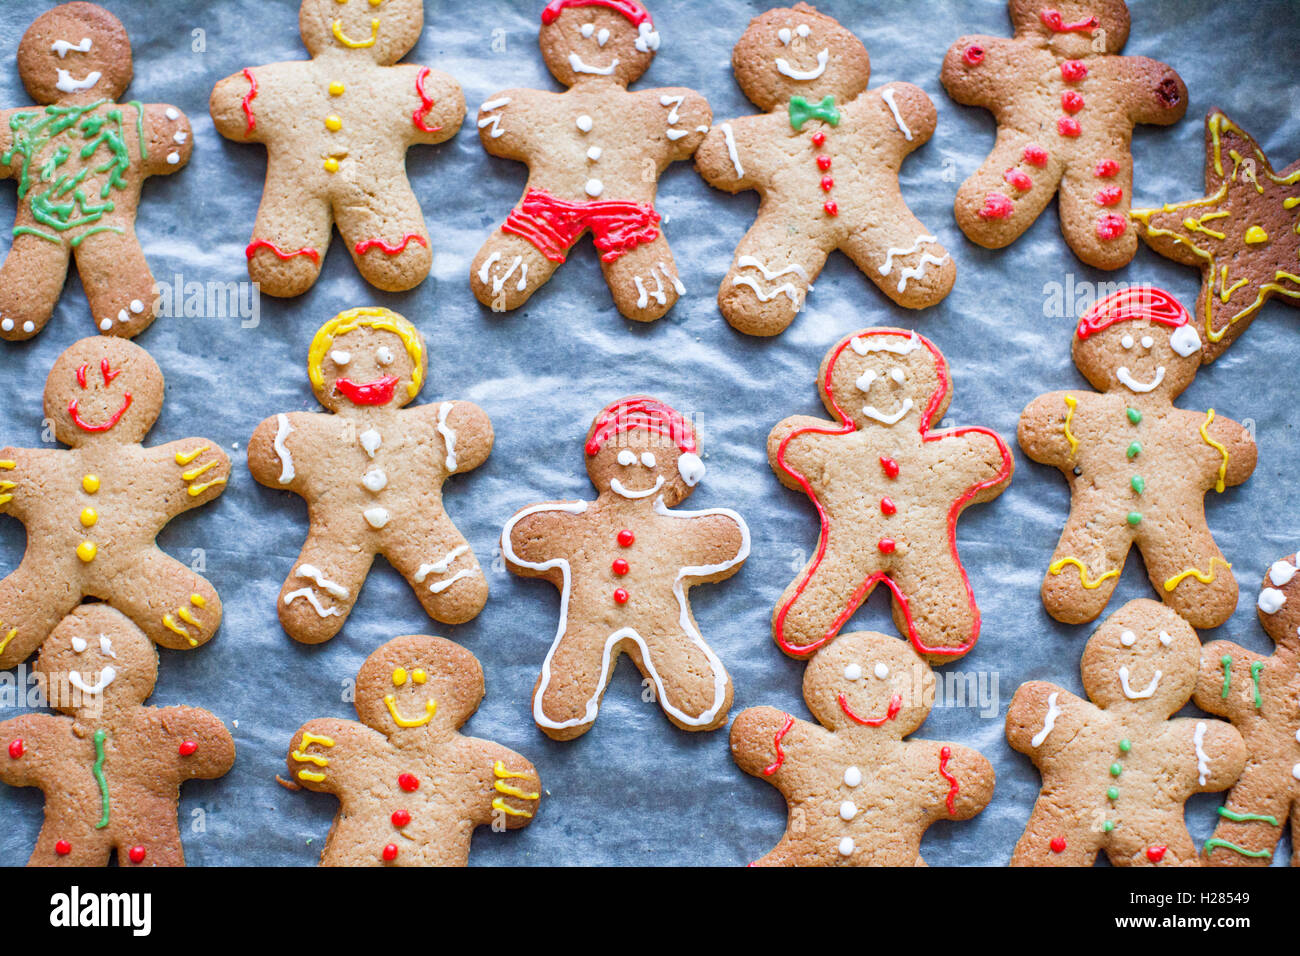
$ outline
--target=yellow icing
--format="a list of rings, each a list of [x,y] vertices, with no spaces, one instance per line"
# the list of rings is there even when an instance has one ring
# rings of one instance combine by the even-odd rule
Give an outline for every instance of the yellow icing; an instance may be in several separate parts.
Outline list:
[[[407,319],[385,308],[371,307],[353,309],[342,312],[324,324],[316,334],[309,349],[308,366],[309,377],[314,387],[318,389],[324,385],[323,362],[336,337],[362,326],[395,334],[401,339],[412,362],[412,381],[407,387],[408,396],[414,397],[421,388],[423,379],[424,350],[419,333]]]
[[[1194,567],[1189,568],[1170,578],[1164,582],[1164,588],[1166,592],[1171,592],[1189,577],[1194,577],[1199,581],[1206,584],[1211,583],[1215,577],[1215,562],[1221,564],[1226,568],[1231,569],[1231,564],[1216,556],[1211,559],[1208,572],[1203,572]]]
[[[203,446],[189,452],[176,452],[175,459],[176,464],[182,466],[187,465],[193,461],[206,451],[210,450],[210,446]]]
[[[1225,489],[1226,473],[1229,460],[1229,453],[1224,445],[1209,437],[1207,428],[1214,421],[1216,413],[1214,409],[1209,409],[1205,420],[1201,426],[1199,431],[1204,442],[1217,450],[1222,457],[1215,486],[1216,492],[1223,493]]]
[[[1053,562],[1049,567],[1049,572],[1053,575],[1059,575],[1067,565],[1072,565],[1078,568],[1082,586],[1086,589],[1091,590],[1099,588],[1104,581],[1110,578],[1118,578],[1120,572],[1116,569],[1107,571],[1090,582],[1087,568],[1079,559],[1072,557],[1065,557]]]
[[[1077,399],[1071,395],[1065,395],[1064,401],[1068,408],[1068,410],[1063,427],[1064,436],[1069,443],[1071,451],[1070,460],[1073,460],[1077,452],[1079,444],[1077,439],[1071,431],[1070,426],[1077,407]]]

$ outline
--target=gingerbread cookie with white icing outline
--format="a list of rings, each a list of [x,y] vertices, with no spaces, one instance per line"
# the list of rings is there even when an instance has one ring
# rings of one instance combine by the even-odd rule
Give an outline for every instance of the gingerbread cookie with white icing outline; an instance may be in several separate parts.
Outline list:
[[[1235,782],[1248,760],[1241,733],[1222,720],[1171,717],[1193,697],[1202,651],[1197,633],[1175,611],[1155,601],[1139,598],[1112,614],[1088,640],[1080,664],[1087,701],[1056,685],[1038,680],[1018,687],[1006,717],[1006,738],[1014,749],[1030,757],[1042,775],[1042,790],[1010,862],[1014,866],[1089,866],[1102,850],[1114,865],[1201,865],[1184,820],[1184,803],[1192,794],[1225,790]]]
[[[1257,448],[1244,426],[1211,410],[1205,413],[1181,410],[1172,403],[1191,384],[1201,364],[1201,341],[1187,311],[1168,293],[1152,287],[1135,287],[1114,293],[1094,305],[1078,323],[1072,348],[1075,364],[1095,389],[1054,392],[1036,398],[1022,413],[1018,430],[1020,446],[1032,460],[1059,468],[1071,486],[1071,511],[1043,582],[1042,597],[1049,614],[1064,623],[1080,624],[1099,617],[1114,591],[1130,549],[1138,546],[1151,582],[1163,600],[1197,628],[1216,627],[1228,619],[1237,605],[1238,586],[1208,527],[1204,510],[1204,495],[1243,483],[1255,469]]]
[[[305,293],[317,280],[336,224],[363,279],[390,293],[412,289],[426,278],[433,262],[429,234],[406,172],[405,157],[410,146],[439,144],[454,137],[466,115],[463,94],[453,77],[428,67],[397,62],[418,42],[424,25],[424,0],[302,0],[299,17],[301,35],[312,59],[251,67],[218,82],[211,95],[210,112],[217,131],[232,141],[264,143],[268,151],[267,179],[247,255],[249,276],[268,294],[288,297]]]
[[[309,536],[280,593],[277,613],[286,632],[297,641],[314,644],[329,640],[344,626],[376,555],[382,554],[409,583],[429,616],[445,624],[463,623],[480,613],[489,588],[471,547],[442,507],[441,488],[447,477],[476,469],[486,460],[494,442],[491,421],[471,402],[446,400],[403,411],[421,390],[427,367],[426,347],[421,333],[405,318],[384,308],[358,308],[342,312],[319,329],[309,349],[308,370],[314,394],[329,413],[285,412],[261,422],[248,444],[248,465],[255,479],[268,487],[294,492],[309,502]]]
[[[956,264],[933,234],[912,214],[899,191],[898,176],[904,158],[929,140],[938,121],[934,105],[921,89],[909,83],[892,83],[868,92],[870,60],[862,41],[835,20],[801,1],[790,8],[772,9],[753,19],[732,52],[733,71],[743,91],[764,113],[720,123],[707,135],[696,156],[697,170],[712,186],[731,193],[754,189],[763,197],[758,218],[740,244],[718,294],[718,306],[732,327],[752,335],[778,335],[801,309],[829,254],[839,248],[894,302],[916,310],[936,304],[952,290]]]
[[[926,661],[905,642],[872,631],[844,634],[815,655],[804,673],[803,697],[818,723],[801,720],[769,706],[747,708],[734,720],[729,737],[733,758],[742,770],[779,788],[790,808],[787,829],[778,846],[752,865],[763,866],[924,866],[920,853],[921,838],[930,825],[940,820],[971,820],[992,798],[995,774],[985,756],[962,745],[904,738],[919,729],[934,704],[935,678]]]
[[[471,286],[480,302],[498,312],[519,308],[549,279],[583,235],[590,231],[615,305],[626,318],[648,322],[662,317],[685,291],[654,204],[660,175],[673,162],[690,159],[710,126],[712,114],[703,96],[687,88],[663,88],[631,92],[627,88],[648,69],[661,42],[650,14],[638,0],[552,0],[543,8],[539,42],[547,68],[567,90],[561,93],[515,88],[496,93],[479,108],[478,125],[482,144],[491,155],[526,163],[530,173],[522,200],[478,252],[471,266]]]

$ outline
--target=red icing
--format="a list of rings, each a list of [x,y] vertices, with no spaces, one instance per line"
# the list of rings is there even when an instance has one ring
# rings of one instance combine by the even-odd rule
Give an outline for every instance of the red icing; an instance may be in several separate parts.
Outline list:
[[[399,787],[406,792],[414,792],[419,788],[420,784],[419,780],[413,773],[401,773],[398,778]]]
[[[621,558],[613,560],[612,566],[612,570],[614,574],[621,576],[628,574],[630,569],[628,562]]]
[[[624,588],[617,588],[613,593],[613,600],[618,604],[625,604],[629,599],[629,593]]]
[[[955,814],[955,801],[960,789],[956,777],[947,770],[948,763],[951,758],[951,747],[943,746],[940,751],[939,772],[950,785],[945,802],[946,808],[950,816]]]
[[[819,169],[824,172],[828,171],[832,165],[832,157],[823,154],[818,156],[816,159],[816,163]]]
[[[812,135],[811,140],[814,147],[820,147],[826,142],[826,133],[820,130]]]
[[[618,544],[623,547],[629,547],[635,542],[635,534],[629,529],[624,529],[618,532],[617,539]]]
[[[386,862],[391,862],[395,860],[398,854],[398,847],[394,844],[391,843],[383,847],[382,854],[382,859]]]
[[[907,596],[888,574],[879,572],[869,575],[851,596],[845,607],[822,638],[804,646],[791,645],[784,637],[784,623],[791,607],[806,588],[825,556],[830,519],[806,477],[789,466],[785,459],[786,447],[800,434],[848,435],[856,431],[852,420],[836,402],[829,387],[839,358],[853,337],[878,335],[911,336],[912,332],[890,328],[875,328],[845,338],[832,356],[821,384],[824,398],[842,423],[838,428],[807,427],[795,429],[782,441],[777,453],[778,465],[796,481],[814,504],[819,516],[820,528],[817,552],[790,599],[779,607],[773,626],[776,641],[783,651],[797,657],[807,657],[833,639],[878,583],[884,583],[897,603],[905,621],[908,639],[922,654],[959,656],[965,653],[977,642],[981,625],[981,615],[957,550],[956,523],[961,511],[980,492],[1004,481],[1011,475],[1012,459],[1007,446],[996,433],[986,428],[971,426],[935,432],[930,430],[930,424],[947,392],[948,373],[946,359],[928,339],[918,336],[919,341],[930,351],[941,384],[931,396],[921,417],[919,429],[923,441],[930,442],[972,434],[984,435],[995,442],[1002,460],[999,472],[993,478],[973,484],[954,500],[948,509],[947,524],[949,553],[960,572],[974,622],[969,640],[955,647],[925,645],[916,632]],[[894,459],[882,456],[879,461],[888,478],[898,477],[899,465]]]
[[[891,516],[895,514],[898,509],[892,499],[888,497],[882,497],[880,504],[880,509],[883,515],[887,516]]]
[[[1190,322],[1190,317],[1186,309],[1166,291],[1152,286],[1123,288],[1095,304],[1081,319],[1075,332],[1081,341],[1120,322],[1135,319],[1144,319],[1176,329]]]
[[[394,827],[402,828],[408,825],[411,820],[411,816],[409,812],[405,810],[396,810],[391,816],[391,821]]]
[[[68,413],[75,425],[82,430],[89,433],[101,433],[109,430],[117,424],[129,408],[132,402],[132,396],[129,392],[124,394],[122,406],[107,420],[99,424],[91,424],[85,421],[80,415],[78,407],[78,398],[71,399],[68,406]]]
[[[971,65],[979,65],[985,58],[985,51],[980,45],[972,45],[967,47],[963,53],[963,58],[965,62]]]
[[[834,179],[829,176],[824,176],[820,182],[821,187],[823,191],[828,192],[834,187]]]
[[[198,745],[196,741],[186,740],[181,743],[178,748],[178,752],[180,756],[187,757],[192,755],[198,750]]]
[[[681,414],[666,404],[647,396],[631,396],[617,401],[603,409],[596,419],[591,436],[583,447],[586,455],[595,455],[608,439],[639,428],[666,436],[684,453],[695,452],[697,447],[693,429]],[[624,546],[630,545],[634,539],[631,531],[620,531],[618,542]],[[623,534],[628,534],[628,541],[624,543]]]
[[[390,375],[367,383],[356,383],[347,378],[338,378],[335,382],[334,389],[355,405],[383,405],[392,400],[399,378]]]
[[[629,201],[578,201],[562,200],[540,189],[529,188],[518,208],[511,212],[501,227],[502,231],[520,236],[528,241],[552,262],[564,263],[567,252],[588,229],[592,232],[595,246],[601,253],[601,261],[612,262],[639,245],[652,242],[658,238],[661,218],[650,204],[641,204]]]
[[[555,21],[564,9],[588,6],[602,6],[616,11],[627,17],[632,24],[639,27],[643,23],[652,22],[650,14],[642,5],[634,0],[550,0],[542,13],[541,18],[543,25],[549,25]]]
[[[1015,189],[1021,192],[1029,191],[1033,186],[1033,182],[1032,178],[1022,171],[1017,169],[1008,169],[1004,175],[1004,180]]]
[[[1077,120],[1071,117],[1060,117],[1057,122],[1057,130],[1060,135],[1068,137],[1078,137],[1081,133],[1081,127]]]
[[[1094,199],[1097,204],[1104,207],[1114,206],[1122,200],[1123,196],[1123,191],[1121,187],[1115,186],[1107,186],[1098,190],[1094,195]]]
[[[1082,95],[1076,91],[1072,90],[1067,90],[1061,93],[1062,108],[1067,112],[1072,114],[1078,112],[1084,108],[1084,99]]]
[[[441,131],[441,126],[428,126],[427,117],[434,104],[433,98],[428,96],[424,88],[424,82],[432,70],[426,66],[421,68],[417,75],[415,86],[417,94],[422,104],[412,113],[412,121],[414,126],[423,132],[431,134]]]
[[[1167,845],[1158,845],[1147,848],[1146,852],[1147,858],[1153,863],[1157,863],[1161,861],[1167,851]]]
[[[1088,68],[1085,63],[1079,60],[1067,60],[1061,63],[1060,70],[1062,78],[1068,82],[1078,82],[1084,79],[1088,73]]]
[[[878,545],[878,550],[884,554],[893,554],[896,550],[896,541],[888,537],[884,537],[879,540]]]
[[[1109,178],[1114,176],[1118,173],[1119,169],[1118,163],[1112,159],[1102,159],[1096,165],[1094,169],[1094,176],[1100,178]]]
[[[1024,149],[1022,154],[1025,161],[1034,166],[1041,168],[1047,165],[1049,158],[1048,152],[1040,146],[1033,144],[1029,144]]]
[[[320,264],[320,252],[312,247],[305,247],[297,250],[285,251],[271,241],[264,239],[254,239],[246,248],[246,258],[250,260],[259,249],[267,249],[271,251],[281,260],[288,260],[296,256],[305,256],[315,263]]]
[[[832,201],[824,203],[823,208],[826,214],[833,217],[838,215],[838,206],[836,202]]]
[[[1004,219],[1010,217],[1013,211],[1013,204],[1010,198],[1001,193],[994,192],[986,195],[983,206],[977,214],[982,218],[987,220],[994,219]]]
[[[140,864],[145,860],[147,853],[145,846],[136,845],[130,848],[128,852],[128,857],[131,862],[135,864]]]
[[[837,696],[837,701],[842,711],[855,722],[864,726],[879,727],[888,721],[896,718],[901,709],[902,703],[902,696],[896,693],[891,696],[886,715],[878,718],[864,718],[855,713],[848,705],[844,694],[840,692]]]
[[[1043,24],[1053,31],[1058,33],[1069,32],[1078,32],[1090,34],[1099,26],[1099,19],[1094,15],[1073,23],[1064,22],[1062,15],[1058,10],[1048,8],[1041,11],[1040,18]]]
[[[390,244],[381,239],[370,239],[357,242],[354,248],[357,255],[363,255],[373,248],[379,248],[385,255],[394,256],[403,252],[412,241],[416,242],[428,248],[428,242],[423,236],[415,233],[406,233],[398,244]]]
[[[66,856],[70,854],[72,850],[71,844],[65,840],[58,840],[55,845],[55,850],[58,855],[62,856]]]
[[[246,137],[252,134],[256,127],[256,122],[251,103],[258,93],[258,84],[251,70],[246,68],[242,72],[250,85],[250,89],[242,99],[241,105],[246,117]]]
[[[1061,836],[1055,836],[1050,842],[1050,847],[1053,852],[1058,854],[1064,852],[1067,846],[1065,838]]]
[[[1107,214],[1097,219],[1096,230],[1097,237],[1103,240],[1113,240],[1123,235],[1127,228],[1127,221],[1125,217],[1117,214]]]
[[[794,724],[794,717],[787,715],[783,726],[774,734],[773,742],[777,758],[774,762],[762,770],[763,775],[770,776],[780,769],[785,759],[785,754],[781,745],[782,740]]]
[[[22,738],[16,738],[9,743],[8,748],[9,756],[13,759],[19,759],[25,754],[26,750],[24,742]]]

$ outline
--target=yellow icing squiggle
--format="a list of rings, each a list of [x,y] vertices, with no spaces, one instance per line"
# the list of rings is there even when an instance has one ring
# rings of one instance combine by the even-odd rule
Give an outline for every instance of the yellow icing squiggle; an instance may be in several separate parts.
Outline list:
[[[1194,567],[1188,569],[1170,578],[1164,582],[1164,588],[1166,592],[1172,592],[1189,577],[1195,577],[1200,583],[1207,584],[1213,582],[1215,578],[1215,562],[1222,564],[1226,569],[1231,569],[1232,564],[1216,556],[1211,559],[1208,572],[1203,572]]]
[[[1070,428],[1077,406],[1077,399],[1072,395],[1065,395],[1064,401],[1068,408],[1068,410],[1063,427],[1063,433],[1070,445],[1071,452],[1070,456],[1070,460],[1074,459],[1078,449],[1079,443],[1076,437],[1072,433]]]
[[[1052,563],[1049,567],[1049,572],[1053,575],[1059,575],[1067,565],[1073,565],[1078,569],[1082,586],[1086,589],[1093,590],[1098,589],[1105,580],[1112,578],[1118,578],[1120,571],[1116,569],[1109,570],[1099,576],[1094,580],[1090,581],[1087,567],[1078,559],[1074,557],[1064,557]]]
[[[1201,436],[1204,442],[1217,450],[1222,457],[1215,486],[1216,492],[1223,493],[1226,486],[1226,473],[1229,461],[1229,453],[1224,445],[1209,437],[1207,430],[1209,425],[1213,423],[1216,414],[1214,409],[1209,409],[1205,420],[1199,430]]]

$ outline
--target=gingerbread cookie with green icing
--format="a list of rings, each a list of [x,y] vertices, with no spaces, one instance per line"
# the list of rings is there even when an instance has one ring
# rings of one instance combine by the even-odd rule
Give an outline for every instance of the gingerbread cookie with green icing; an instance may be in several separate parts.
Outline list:
[[[494,831],[520,828],[532,822],[542,794],[539,776],[530,761],[498,744],[459,733],[484,696],[483,670],[474,655],[448,640],[430,635],[397,636],[368,656],[357,676],[354,701],[360,722],[333,718],[314,719],[299,729],[291,741],[287,762],[292,786],[334,795],[341,804],[320,857],[322,866],[466,866],[474,828],[491,825]]]
[[[180,785],[187,780],[220,778],[231,769],[236,755],[232,737],[221,721],[208,711],[188,706],[152,707],[143,705],[156,687],[158,656],[145,634],[120,612],[101,602],[79,606],[57,626],[42,647],[35,668],[50,704],[64,716],[31,713],[0,723],[0,783],[40,788],[45,794],[44,822],[28,866],[104,866],[114,851],[121,866],[184,866],[177,811]]]
[[[1277,174],[1257,142],[1219,110],[1211,110],[1206,119],[1205,197],[1131,212],[1140,236],[1158,254],[1202,270],[1202,290],[1197,302],[1197,321],[1205,336],[1204,353],[1206,362],[1218,358],[1252,322],[1262,305],[1271,299],[1300,307],[1300,166],[1299,159]]]
[[[1020,446],[1032,460],[1058,468],[1069,482],[1072,498],[1070,514],[1042,585],[1042,599],[1051,616],[1073,625],[1097,619],[1110,600],[1131,547],[1140,549],[1150,581],[1163,600],[1196,627],[1209,628],[1225,623],[1237,605],[1238,586],[1206,523],[1204,495],[1243,483],[1255,469],[1257,448],[1244,426],[1210,409],[1206,412],[1178,409],[1173,401],[1191,384],[1201,364],[1201,341],[1187,311],[1168,293],[1152,287],[1132,287],[1108,296],[1082,316],[1073,339],[1074,363],[1097,391],[1082,389],[1053,392],[1036,398],[1022,413],[1018,430]]]
[[[919,729],[933,706],[936,678],[927,663],[907,643],[876,632],[847,633],[815,655],[805,671],[802,694],[817,723],[800,720],[773,707],[753,707],[741,712],[731,726],[731,755],[744,772],[777,786],[788,802],[789,818],[786,833],[776,847],[753,865],[761,866],[925,866],[919,850],[924,831],[938,820],[970,820],[988,804],[994,789],[994,771],[988,760],[975,750],[956,744],[904,738]]]
[[[222,605],[212,584],[158,547],[155,538],[173,517],[212,501],[224,491],[231,465],[216,441],[195,436],[146,449],[141,443],[161,412],[164,390],[163,374],[146,351],[128,340],[100,336],[73,343],[54,363],[45,385],[44,413],[56,439],[70,450],[0,448],[0,513],[16,517],[27,529],[27,550],[18,568],[0,582],[0,669],[24,661],[85,597],[105,600],[132,620],[155,644],[178,649],[194,648],[212,638],[222,618]]]
[[[157,315],[154,280],[134,229],[144,179],[177,171],[188,162],[193,145],[189,121],[175,106],[117,101],[132,80],[131,43],[119,19],[94,3],[72,2],[52,8],[36,19],[23,37],[18,50],[19,73],[29,94],[40,106],[0,110],[0,176],[17,181],[18,197],[12,245],[0,273],[0,339],[28,340],[45,326],[61,294],[70,262],[75,261],[96,327],[105,334],[130,337],[145,329]]]
[[[1085,645],[1081,666],[1087,701],[1049,682],[1035,681],[1020,685],[1006,716],[1006,738],[1014,749],[1028,756],[1042,773],[1042,790],[1010,862],[1014,866],[1089,866],[1103,850],[1112,864],[1197,866],[1201,862],[1184,821],[1184,803],[1192,794],[1225,790],[1240,776],[1248,755],[1240,732],[1222,720],[1171,717],[1193,697],[1202,649],[1196,632],[1177,613],[1153,600],[1132,600],[1103,623]]]
[[[1300,570],[1300,555],[1292,554],[1270,566],[1257,601],[1259,619],[1277,649],[1268,657],[1227,641],[1216,641],[1204,646],[1194,702],[1207,712],[1227,718],[1242,734],[1250,758],[1245,770],[1218,811],[1220,819],[1212,838],[1204,844],[1205,861],[1214,866],[1269,865],[1289,818],[1293,842],[1291,865],[1300,867],[1300,855],[1293,846],[1300,831]]]
[[[317,280],[336,224],[362,277],[389,292],[412,289],[428,276],[432,262],[429,233],[406,172],[405,155],[413,145],[441,143],[455,136],[465,116],[464,96],[453,77],[428,67],[397,62],[418,42],[424,25],[424,0],[302,0],[298,23],[311,59],[248,68],[218,82],[210,97],[210,112],[217,131],[230,140],[265,144],[268,154],[267,178],[251,241],[246,248],[249,275],[263,291],[279,297],[304,294]]]

